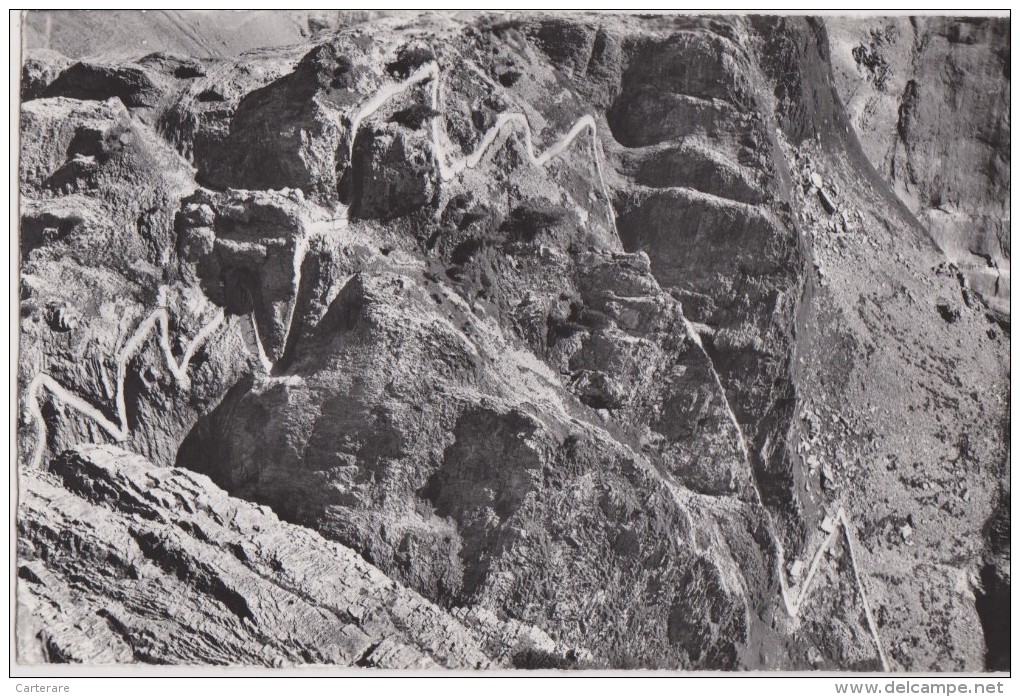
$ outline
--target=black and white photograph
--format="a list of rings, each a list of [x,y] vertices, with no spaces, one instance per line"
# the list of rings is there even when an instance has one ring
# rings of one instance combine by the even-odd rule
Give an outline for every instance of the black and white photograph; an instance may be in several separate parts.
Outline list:
[[[782,12],[439,10],[37,10],[11,11],[11,676],[131,675],[130,671],[243,669],[261,675],[350,676],[828,676],[803,688],[834,695],[866,675],[886,693],[898,678],[968,676],[998,695],[1011,668],[1010,281],[1011,20],[1008,11]]]

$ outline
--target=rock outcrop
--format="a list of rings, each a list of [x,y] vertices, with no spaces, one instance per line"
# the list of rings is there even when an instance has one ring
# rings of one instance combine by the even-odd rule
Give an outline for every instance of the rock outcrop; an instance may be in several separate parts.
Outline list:
[[[311,663],[389,667],[977,669],[1004,665],[997,611],[1010,586],[1001,502],[1008,500],[1009,317],[957,256],[953,266],[926,234],[897,176],[887,181],[851,126],[855,101],[840,98],[839,44],[813,19],[403,14],[328,31],[317,23],[308,44],[267,40],[265,49],[234,58],[213,52],[77,59],[37,51],[25,66],[22,92],[19,623],[19,660],[284,665]],[[957,199],[963,212],[1002,219],[1007,173]],[[905,154],[915,172],[910,191],[940,191],[916,134]],[[944,21],[943,35],[983,27],[974,46],[999,45],[995,26]],[[933,134],[953,121],[924,108],[911,133]],[[871,81],[892,80],[870,47],[859,58]],[[986,84],[1009,84],[982,68]]]
[[[304,529],[280,521],[271,510],[230,497],[204,477],[181,469],[159,468],[114,446],[91,446],[65,452],[43,471],[23,477],[19,507],[19,659],[28,663],[36,660],[106,664],[127,662],[265,666],[280,667],[310,663],[389,668],[446,668],[473,669],[510,665],[517,652],[544,651],[555,657],[556,644],[540,632],[472,614],[460,620],[396,583],[351,550]],[[500,653],[487,653],[485,643],[500,645]]]
[[[995,309],[1009,315],[1010,281],[1010,141],[1009,20],[1005,18],[912,18],[830,19],[827,23],[834,81],[869,159],[911,209],[949,259],[962,268],[968,285]]]

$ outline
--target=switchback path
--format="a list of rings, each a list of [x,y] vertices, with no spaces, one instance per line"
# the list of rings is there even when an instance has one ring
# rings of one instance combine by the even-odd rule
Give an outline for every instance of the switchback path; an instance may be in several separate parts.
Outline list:
[[[200,330],[187,346],[180,363],[173,357],[168,334],[169,317],[165,308],[158,308],[143,321],[122,350],[117,360],[116,406],[117,422],[109,421],[102,412],[86,400],[70,392],[42,371],[32,379],[25,393],[27,408],[37,425],[37,442],[31,462],[33,467],[40,467],[46,445],[46,425],[38,402],[43,392],[92,420],[115,441],[125,441],[130,436],[124,392],[127,364],[145,345],[149,335],[155,332],[166,366],[180,385],[189,386],[188,368],[194,354],[225,321],[221,310]],[[433,117],[431,127],[440,178],[448,182],[466,170],[478,167],[487,152],[507,129],[522,132],[528,158],[534,166],[543,167],[567,150],[581,134],[590,133],[593,163],[608,210],[607,217],[616,234],[615,213],[604,175],[596,119],[590,114],[582,117],[558,140],[542,152],[536,152],[531,127],[524,113],[501,113],[494,125],[486,132],[474,151],[459,158],[447,153],[438,117]],[[855,582],[860,594],[868,627],[884,671],[890,670],[857,561],[853,529],[842,507],[836,512],[832,530],[812,555],[807,574],[798,590],[790,586],[785,577],[786,555],[769,512],[765,507],[753,476],[758,501],[765,513],[777,552],[777,569],[784,609],[791,618],[798,617],[810,592],[825,553],[842,533],[846,539]],[[431,62],[423,65],[403,81],[385,85],[361,105],[350,118],[349,162],[353,153],[354,139],[363,121],[381,108],[389,99],[419,84],[431,81],[430,102],[436,112],[440,111],[441,72],[437,63]],[[294,304],[291,308],[283,345],[287,345],[292,328],[301,281],[301,269],[310,241],[308,234],[296,241],[294,265]],[[252,337],[245,337],[267,374],[273,370],[273,363],[266,354],[258,332],[255,316],[250,315]],[[727,403],[730,418],[737,431],[744,461],[750,466],[749,453],[737,419]],[[698,334],[688,323],[687,330],[700,346]],[[347,209],[340,209],[341,224],[347,225]],[[719,388],[726,394],[714,366],[712,371]]]

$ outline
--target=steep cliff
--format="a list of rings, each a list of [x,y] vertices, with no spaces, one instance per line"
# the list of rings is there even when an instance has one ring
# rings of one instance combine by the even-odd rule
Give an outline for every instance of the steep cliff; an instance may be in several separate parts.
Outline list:
[[[958,20],[944,17],[845,19],[834,18],[826,21],[831,49],[834,83],[869,159],[907,204],[947,256],[962,269],[969,286],[997,310],[1009,315],[1010,281],[1010,91],[1009,68],[1010,21],[1006,18],[973,18]]]
[[[120,54],[77,61],[40,51],[25,66],[21,167],[22,273],[19,647],[26,660],[558,667],[978,669],[1002,653],[988,607],[1008,596],[1008,558],[985,526],[1007,498],[1008,320],[974,294],[867,158],[841,101],[824,25],[805,19],[425,14],[392,16],[315,34],[314,41],[228,57]],[[178,637],[177,621],[209,627],[197,638]]]

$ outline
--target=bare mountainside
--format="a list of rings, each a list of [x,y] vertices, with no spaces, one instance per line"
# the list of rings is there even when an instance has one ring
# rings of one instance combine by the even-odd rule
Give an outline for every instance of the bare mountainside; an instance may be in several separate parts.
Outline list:
[[[971,288],[997,310],[1009,314],[1010,278],[1010,86],[1009,81],[1010,23],[1007,19],[977,18],[956,21],[942,17],[902,19],[830,20],[825,23],[831,38],[835,84],[870,160],[908,205],[948,257],[960,266]]]
[[[17,640],[19,661],[284,665],[945,671],[1009,668],[1009,314],[902,188],[876,158],[843,90],[840,26],[807,18],[424,13],[314,18],[298,13],[119,13],[140,35],[115,47],[80,28],[112,21],[102,13],[28,13],[21,90],[21,282]],[[914,144],[1001,119],[992,101],[909,121]],[[1008,136],[987,144],[1006,176],[966,190],[981,216],[1008,215]],[[1008,48],[1008,22],[977,34],[986,56]],[[1009,94],[1009,74],[987,70],[974,77],[983,92]],[[913,187],[935,165],[915,156]]]

